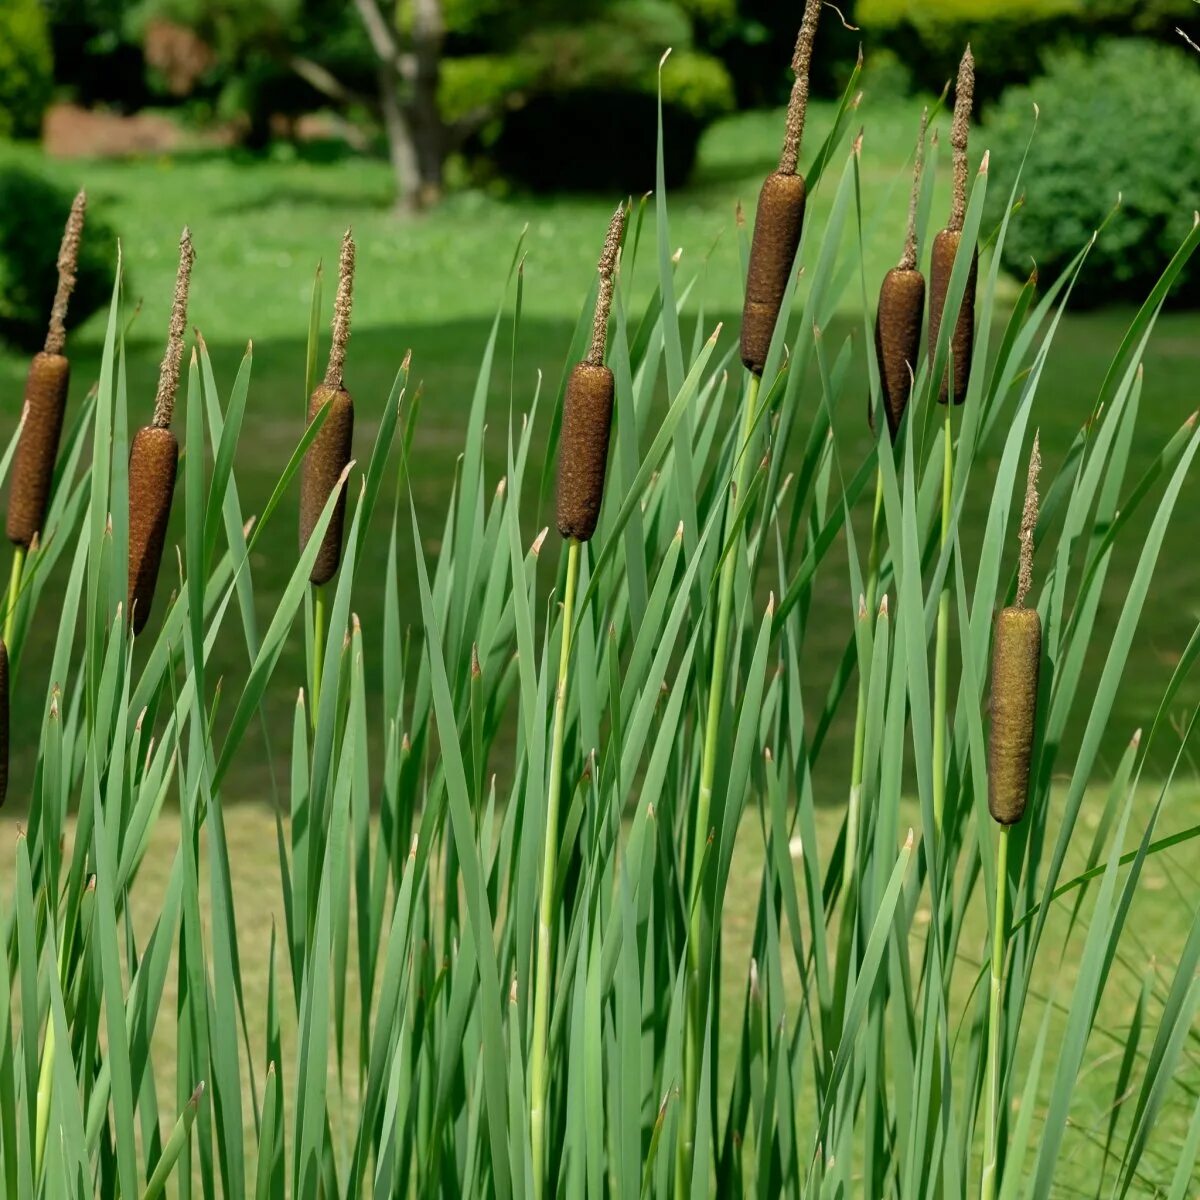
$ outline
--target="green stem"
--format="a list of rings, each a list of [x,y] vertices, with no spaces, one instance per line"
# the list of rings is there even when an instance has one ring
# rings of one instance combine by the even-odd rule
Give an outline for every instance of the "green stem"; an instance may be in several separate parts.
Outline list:
[[[540,905],[538,915],[533,1035],[530,1068],[530,1125],[534,1194],[537,1200],[546,1194],[545,1126],[548,1088],[546,1063],[548,1034],[553,942],[552,908],[558,858],[558,819],[562,780],[572,626],[580,563],[581,543],[573,538],[568,541],[567,577],[563,603],[561,647],[557,681],[546,811]]]
[[[692,1151],[697,1108],[703,1013],[700,991],[702,916],[700,900],[701,870],[709,834],[708,826],[715,775],[721,716],[724,702],[726,664],[738,557],[733,548],[725,557],[719,582],[718,605],[690,868],[689,901],[690,923],[689,941],[688,1015],[684,1070],[684,1110],[676,1167],[676,1195],[685,1194],[690,1184]],[[747,451],[758,403],[760,376],[750,374],[745,392],[742,426],[734,466],[734,479],[727,506],[727,531],[731,528],[738,501],[745,491],[750,457]]]
[[[932,763],[933,783],[933,804],[936,833],[940,839],[943,829],[946,786],[945,769],[946,747],[947,681],[950,600],[950,575],[948,570],[939,601],[936,632]],[[950,533],[953,458],[951,420],[952,404],[946,403],[942,500],[941,548],[945,548]]]
[[[323,585],[313,585],[314,606],[313,627],[313,677],[310,709],[312,724],[316,729],[326,634],[325,609],[325,590]]]
[[[14,629],[17,604],[20,592],[24,565],[27,551],[25,547],[18,545],[14,549],[3,631],[5,646],[11,649]]]
[[[987,1062],[987,1101],[985,1135],[985,1157],[981,1185],[981,1200],[994,1200],[997,1179],[999,1098],[1000,1081],[999,1063],[1001,1034],[1000,1017],[1005,945],[1005,925],[1009,826],[1000,825],[996,861],[995,915],[991,961]]]

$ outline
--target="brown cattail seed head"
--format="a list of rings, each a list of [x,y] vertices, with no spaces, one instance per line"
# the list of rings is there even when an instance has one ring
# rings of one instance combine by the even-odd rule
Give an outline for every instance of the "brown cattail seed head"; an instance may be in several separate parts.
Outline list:
[[[578,362],[571,372],[565,395],[559,455],[557,490],[557,527],[562,536],[588,541],[595,532],[602,501],[608,453],[614,390],[613,374],[607,367]]]
[[[800,239],[805,208],[806,191],[803,176],[775,171],[765,179],[759,198],[748,268],[741,337],[741,357],[744,365],[757,376],[762,373]]]
[[[6,524],[7,537],[16,545],[28,548],[35,535],[41,531],[46,513],[64,416],[70,373],[68,360],[63,354],[42,352],[33,356],[27,378],[24,399],[25,415],[15,456]]]
[[[1008,607],[999,612],[996,622],[992,666],[991,717],[988,754],[989,774],[989,812],[998,823],[1011,826],[1021,819],[1026,806],[1036,714],[1041,645],[1041,622],[1036,609]]]
[[[351,459],[354,418],[353,402],[345,389],[321,385],[313,392],[308,409],[308,423],[312,422],[325,404],[329,402],[329,410],[320,429],[305,456],[301,469],[300,525],[299,542],[301,552],[308,543],[331,493]],[[342,488],[310,574],[310,582],[322,586],[334,576],[340,563],[347,492]]]
[[[86,206],[86,193],[81,190],[74,198],[66,223],[57,261],[58,279],[44,348],[47,354],[58,355],[62,354],[65,344],[66,333],[65,324],[69,300],[75,286],[79,247],[82,235]]]
[[[157,426],[148,426],[139,430],[134,437],[129,460],[129,552],[128,603],[131,627],[136,635],[143,630],[149,618],[164,547],[178,465],[178,443],[171,430]]]
[[[974,313],[978,260],[974,250],[956,323],[949,344],[953,359],[953,391],[955,404],[963,403],[969,381],[974,338]],[[961,241],[961,232],[945,228],[936,235],[931,253],[929,352],[931,362],[935,353],[952,272]],[[951,372],[947,371],[939,386],[938,403],[948,403]]]
[[[879,365],[882,397],[890,434],[894,440],[910,398],[919,350],[925,294],[924,276],[917,270],[897,267],[890,270],[885,276],[881,287],[875,332],[876,352]]]

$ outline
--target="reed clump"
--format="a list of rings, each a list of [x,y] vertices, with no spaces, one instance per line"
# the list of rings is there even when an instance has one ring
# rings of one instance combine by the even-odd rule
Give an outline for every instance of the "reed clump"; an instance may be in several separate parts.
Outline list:
[[[961,243],[966,207],[969,127],[973,103],[975,67],[969,44],[961,61],[957,79],[951,137],[953,157],[953,188],[951,213],[947,226],[935,236],[931,253],[930,284],[929,356],[933,359],[942,323],[951,276]],[[969,381],[974,338],[974,314],[978,264],[977,252],[974,248],[962,301],[950,340],[952,367],[939,382],[938,403],[947,403],[952,385],[955,404],[961,404],[965,397]]]
[[[623,201],[614,212],[598,263],[599,283],[591,343],[587,357],[573,367],[567,383],[563,412],[556,495],[556,523],[561,536],[586,542],[594,535],[603,499],[614,396],[614,373],[603,363],[617,260],[626,221],[626,207]]]
[[[881,285],[875,331],[876,354],[879,366],[881,393],[890,435],[894,440],[911,396],[920,345],[926,286],[924,276],[917,267],[917,212],[920,194],[928,111],[927,107],[922,114],[915,161],[904,250],[898,265],[887,272]],[[874,413],[868,412],[873,427]]]
[[[86,213],[86,193],[81,190],[75,197],[67,219],[57,261],[58,281],[43,350],[32,357],[24,394],[24,420],[15,455],[6,524],[6,536],[15,545],[28,550],[35,536],[41,533],[46,514],[65,413],[71,366],[64,352],[66,336],[65,322],[70,298],[75,286],[79,250]]]
[[[1024,605],[1032,583],[1033,536],[1038,512],[1037,480],[1040,469],[1039,443],[1036,435],[1031,456],[1020,534],[1021,546],[1018,588],[1014,605],[1003,608],[996,618],[992,665],[991,716],[988,747],[989,787],[988,801],[991,817],[1004,826],[1014,825],[1022,818],[1026,806],[1036,718],[1041,649],[1041,624],[1038,612]]]
[[[332,326],[332,341],[324,379],[313,392],[308,405],[307,420],[309,425],[328,404],[328,413],[306,454],[301,469],[301,489],[299,535],[300,551],[305,548],[327,502],[351,459],[354,422],[353,401],[343,382],[345,355],[350,334],[355,248],[351,230],[347,229],[342,242],[339,264],[339,274]],[[339,569],[342,550],[346,497],[344,488],[337,500],[310,575],[310,583],[319,586],[327,583]]]
[[[784,140],[778,169],[766,177],[759,195],[747,274],[740,346],[742,363],[750,372],[761,377],[801,236],[806,203],[806,181],[797,169],[807,107],[813,43],[823,0],[807,0],[792,62],[795,78],[788,106]]]
[[[129,464],[129,553],[128,602],[130,626],[136,635],[144,629],[150,615],[166,537],[177,473],[179,445],[170,427],[180,379],[191,272],[195,256],[189,228],[185,227],[180,238],[180,255],[166,347],[161,365],[152,423],[138,430],[132,442]]]

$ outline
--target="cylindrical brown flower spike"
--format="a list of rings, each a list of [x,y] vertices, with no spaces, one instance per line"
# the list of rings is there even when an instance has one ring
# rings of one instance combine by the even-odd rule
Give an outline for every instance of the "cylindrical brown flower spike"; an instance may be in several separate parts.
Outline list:
[[[32,357],[24,395],[25,416],[14,460],[5,532],[12,543],[28,549],[36,533],[42,533],[64,417],[70,374],[69,361],[65,355],[65,320],[70,297],[75,284],[79,246],[85,217],[86,195],[82,190],[75,197],[67,219],[57,261],[58,281],[43,351]]]
[[[622,201],[612,217],[598,264],[599,284],[589,355],[572,369],[565,394],[559,452],[556,498],[556,523],[561,536],[586,542],[594,535],[603,498],[614,395],[613,373],[603,364],[617,258],[625,226],[626,208]]]
[[[308,407],[307,420],[310,424],[325,405],[329,403],[329,411],[302,464],[299,539],[300,551],[304,550],[332,492],[351,458],[354,418],[352,398],[343,385],[343,369],[350,328],[355,251],[351,230],[347,229],[343,237],[339,265],[339,275],[332,327],[332,341],[324,382],[313,391]],[[331,579],[339,567],[342,549],[346,494],[344,488],[337,500],[310,575],[310,583],[322,586]]]
[[[179,452],[178,443],[170,428],[180,378],[191,271],[195,257],[189,229],[185,227],[180,240],[180,256],[166,348],[161,365],[152,424],[136,431],[131,448],[129,466],[129,552],[128,597],[129,620],[134,634],[141,633],[149,618],[162,558],[176,479]]]
[[[823,0],[807,0],[792,63],[795,79],[788,107],[784,141],[778,170],[767,176],[759,196],[748,268],[740,344],[742,363],[756,376],[762,373],[801,236],[806,200],[805,180],[797,171],[807,105],[813,42]]]
[[[928,112],[925,108],[922,117],[916,155],[904,251],[898,266],[888,271],[881,286],[875,333],[876,351],[880,374],[881,392],[890,435],[894,439],[910,399],[919,351],[925,292],[925,278],[917,268],[916,222],[924,157],[924,146]],[[868,415],[873,429],[874,413],[869,411]]]
[[[1041,645],[1041,623],[1037,610],[1024,607],[1032,579],[1033,536],[1038,512],[1037,480],[1040,467],[1039,443],[1036,435],[1030,461],[1020,537],[1021,549],[1018,589],[1015,605],[1004,608],[996,618],[992,666],[991,715],[988,750],[989,810],[994,820],[1006,826],[1019,822],[1025,810],[1036,721]]]
[[[7,794],[9,771],[9,735],[10,713],[9,676],[9,663],[6,644],[0,639],[0,806],[3,806]]]
[[[940,331],[951,275],[962,238],[968,171],[968,139],[974,87],[974,62],[969,44],[961,62],[957,80],[954,112],[951,135],[953,158],[953,192],[951,216],[947,227],[935,236],[931,255],[929,353],[932,360]],[[969,381],[974,335],[974,313],[977,273],[977,252],[973,249],[969,272],[956,323],[950,339],[953,370],[946,373],[939,386],[938,401],[947,404],[952,383],[955,404],[963,403]]]

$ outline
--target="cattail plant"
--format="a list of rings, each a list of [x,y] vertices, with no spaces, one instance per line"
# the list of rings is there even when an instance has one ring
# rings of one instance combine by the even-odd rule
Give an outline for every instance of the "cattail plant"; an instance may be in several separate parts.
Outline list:
[[[562,610],[562,629],[546,807],[540,899],[537,926],[532,1045],[530,1069],[530,1137],[535,1197],[545,1195],[548,1169],[545,1148],[546,1111],[548,1095],[547,1061],[553,945],[553,905],[558,866],[559,809],[561,796],[571,640],[582,544],[593,536],[602,503],[613,399],[613,375],[604,360],[617,261],[628,212],[623,201],[613,214],[598,263],[599,285],[588,357],[573,368],[565,395],[558,465],[556,520],[560,534],[567,540],[567,571]]]
[[[323,382],[315,388],[308,404],[307,421],[310,425],[324,409],[326,415],[306,454],[301,467],[299,546],[303,552],[328,500],[351,461],[354,420],[353,400],[344,386],[344,363],[350,332],[356,244],[348,227],[342,240],[329,355]],[[314,592],[313,620],[312,721],[316,723],[325,635],[324,587],[337,572],[341,558],[347,493],[341,489],[309,576]]]
[[[760,192],[748,266],[740,344],[742,362],[756,377],[762,374],[802,232],[806,200],[806,180],[797,170],[809,95],[809,75],[814,39],[823,0],[807,0],[792,62],[795,77],[788,105],[784,138],[778,169],[766,177]]]
[[[57,285],[43,350],[32,357],[24,394],[24,418],[14,460],[6,523],[7,538],[16,546],[5,629],[6,640],[11,640],[13,616],[25,557],[35,537],[42,533],[65,412],[71,366],[65,354],[66,318],[69,302],[75,284],[79,248],[85,219],[86,195],[82,190],[75,196],[67,219],[57,259]]]
[[[132,442],[129,464],[129,553],[128,602],[130,626],[135,634],[142,632],[149,618],[162,557],[176,479],[179,451],[178,441],[170,428],[180,379],[191,271],[195,256],[189,228],[185,227],[180,238],[180,255],[166,348],[161,364],[152,423],[138,430]]]
[[[1041,646],[1041,622],[1037,610],[1025,606],[1032,583],[1033,540],[1038,514],[1039,439],[1036,433],[1030,458],[1020,532],[1020,559],[1015,603],[1002,609],[996,618],[993,648],[988,749],[988,808],[999,827],[996,858],[996,880],[988,1035],[987,1100],[982,1200],[992,1200],[995,1194],[998,1154],[1000,1007],[1004,965],[1008,843],[1009,828],[1022,819],[1027,803],[1031,759],[1035,734]]]
[[[761,378],[801,236],[806,202],[806,183],[798,168],[808,100],[813,45],[823,0],[807,0],[791,63],[795,77],[787,110],[784,137],[778,169],[767,177],[760,192],[748,265],[740,346],[742,361],[749,374],[744,392],[741,434],[735,446],[736,459],[727,507],[727,521],[733,522],[738,498],[746,488],[750,458],[748,445],[754,426]],[[683,1111],[676,1153],[676,1190],[681,1193],[690,1186],[703,1036],[700,946],[703,917],[700,900],[701,883],[724,703],[725,675],[738,555],[729,552],[721,569],[704,733],[689,864],[688,1019],[685,1038]]]
[[[898,265],[887,272],[881,285],[875,331],[875,342],[880,374],[881,393],[890,435],[894,440],[911,395],[920,343],[925,294],[925,278],[917,266],[917,216],[920,193],[928,112],[927,107],[922,114],[914,168],[904,249]],[[869,416],[873,429],[874,413],[869,410]]]
[[[951,276],[961,241],[965,215],[968,172],[968,141],[974,89],[974,60],[969,44],[961,61],[957,78],[951,135],[953,170],[953,184],[951,214],[947,226],[935,236],[931,253],[930,291],[929,354],[933,359],[939,335]],[[947,404],[952,386],[954,402],[961,405],[965,397],[969,380],[974,337],[974,307],[977,273],[977,251],[973,248],[966,286],[950,341],[952,365],[939,384],[938,401]]]
[[[350,459],[354,424],[353,401],[343,382],[344,363],[350,331],[355,252],[352,230],[347,229],[343,237],[339,263],[339,275],[332,325],[332,339],[324,380],[314,391],[309,402],[307,419],[310,424],[327,405],[328,413],[306,454],[301,470],[300,550],[306,546],[328,499]],[[346,500],[344,490],[337,502],[310,575],[310,582],[318,588],[330,581],[340,565]]]

